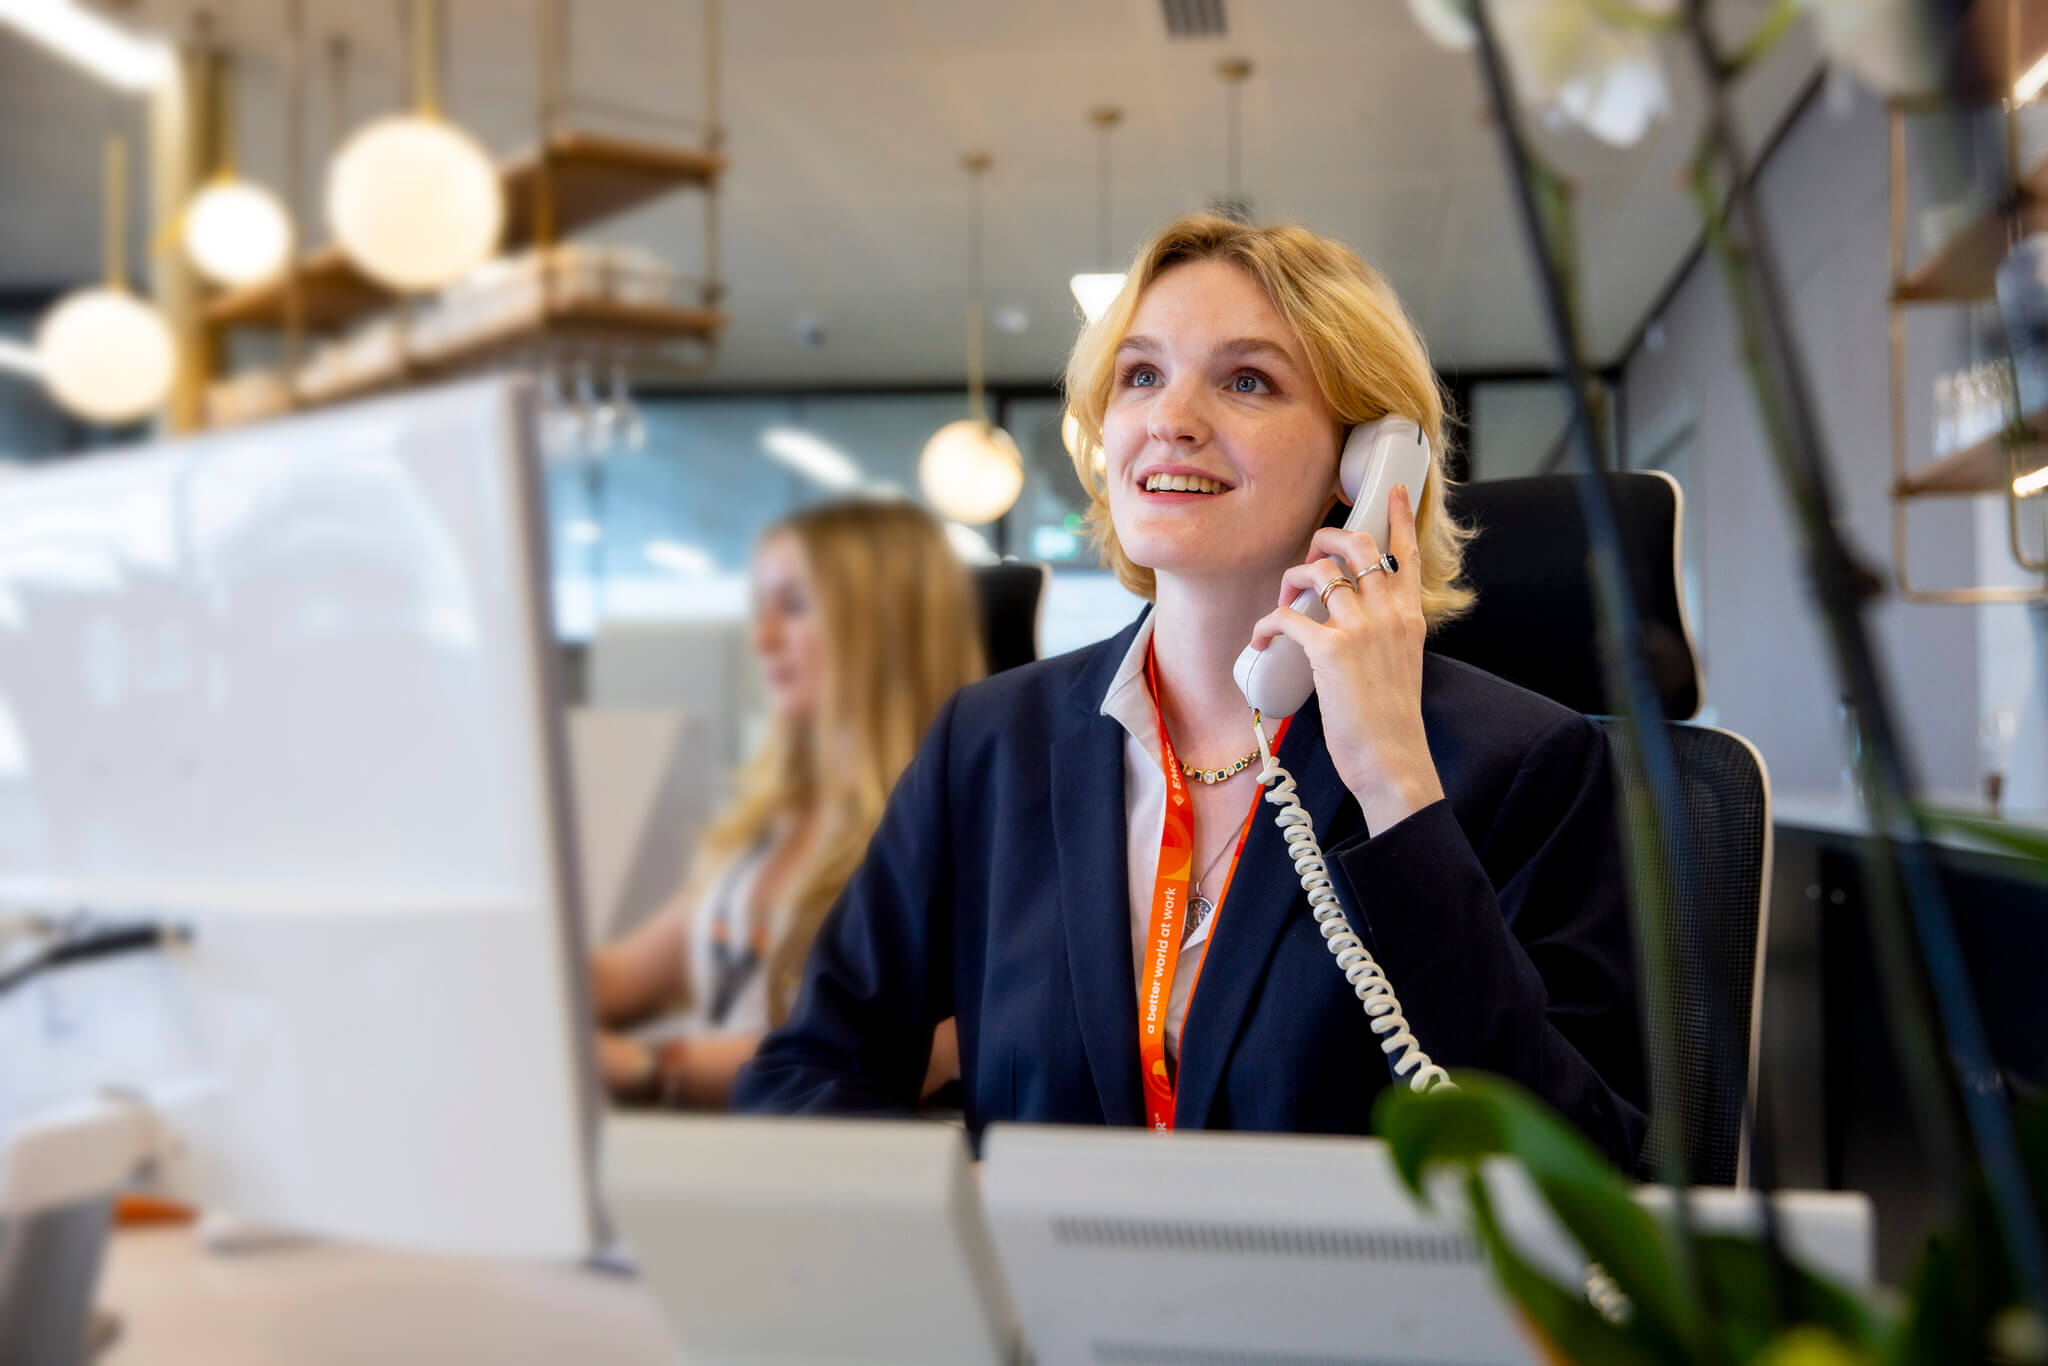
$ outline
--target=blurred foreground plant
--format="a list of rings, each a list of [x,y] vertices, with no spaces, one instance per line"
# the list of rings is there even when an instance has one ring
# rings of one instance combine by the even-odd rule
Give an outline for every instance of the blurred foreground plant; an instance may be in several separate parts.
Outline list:
[[[1421,1094],[1390,1087],[1375,1107],[1374,1130],[1387,1140],[1400,1177],[1421,1204],[1430,1205],[1432,1177],[1449,1172],[1461,1183],[1471,1223],[1496,1278],[1552,1359],[1582,1366],[1643,1366],[1697,1362],[1782,1366],[1863,1363],[1869,1366],[1945,1366],[1948,1362],[2048,1362],[2048,1325],[2022,1302],[1987,1189],[1974,1182],[1960,1225],[1929,1243],[1902,1303],[1870,1303],[1795,1264],[1777,1260],[1759,1237],[1694,1234],[1691,1257],[1709,1290],[1711,1306],[1687,1281],[1679,1231],[1636,1202],[1633,1185],[1558,1114],[1511,1082],[1484,1073],[1456,1073],[1456,1086]],[[1497,1214],[1484,1170],[1491,1159],[1518,1163],[1561,1224],[1625,1302],[1607,1297],[1597,1309],[1582,1286],[1558,1281],[1519,1252]],[[2022,1144],[2037,1210],[2048,1192],[2048,1109],[2032,1107],[2021,1114]]]
[[[1435,39],[1477,53],[1529,244],[1559,373],[1572,409],[1610,689],[1642,756],[1656,818],[1632,830],[1631,881],[1644,931],[1647,990],[1659,994],[1670,979],[1671,927],[1661,922],[1674,866],[1688,866],[1673,841],[1679,802],[1661,729],[1642,693],[1643,666],[1611,508],[1595,472],[1603,467],[1575,320],[1576,256],[1567,184],[1541,164],[1519,131],[1518,105],[1624,144],[1665,111],[1662,43],[1681,44],[1705,82],[1705,121],[1690,181],[1709,247],[1721,269],[1769,452],[1795,526],[1837,674],[1856,721],[1858,785],[1873,827],[1866,862],[1870,930],[1901,1061],[1940,1181],[1969,1186],[1952,1235],[1930,1245],[1902,1314],[1877,1314],[1789,1264],[1766,1223],[1761,1242],[1697,1236],[1687,1220],[1682,1171],[1668,1163],[1663,1178],[1678,1188],[1670,1233],[1635,1208],[1622,1178],[1535,1101],[1494,1080],[1467,1078],[1465,1092],[1383,1101],[1379,1119],[1415,1189],[1431,1166],[1466,1170],[1476,1224],[1502,1282],[1553,1350],[1574,1361],[2048,1361],[2048,1255],[2042,1246],[2045,1130],[2030,1116],[2023,1145],[1987,1043],[1926,835],[1933,816],[1922,812],[1861,613],[1877,581],[1841,540],[1813,396],[1771,244],[1752,198],[1749,165],[1730,110],[1729,88],[1806,17],[1827,60],[1888,96],[1924,93],[1940,75],[1940,16],[1930,0],[1778,0],[1725,52],[1703,0],[1409,0],[1410,9]],[[1629,1300],[1629,1314],[1617,1323],[1515,1257],[1473,1172],[1490,1152],[1520,1160],[1556,1213]],[[1653,1134],[1670,1132],[1675,1098],[1661,1082],[1653,1099]],[[1976,832],[2026,856],[2028,840],[2009,829]],[[1652,1033],[1653,1083],[1672,1044]]]

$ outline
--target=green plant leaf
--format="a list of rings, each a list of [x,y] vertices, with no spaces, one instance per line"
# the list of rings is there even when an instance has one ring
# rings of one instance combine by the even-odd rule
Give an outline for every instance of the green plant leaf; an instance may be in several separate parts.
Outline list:
[[[1475,1169],[1468,1169],[1466,1188],[1476,1232],[1487,1253],[1495,1277],[1525,1316],[1529,1326],[1541,1336],[1553,1355],[1580,1366],[1659,1366],[1673,1360],[1668,1344],[1653,1339],[1637,1321],[1618,1325],[1603,1318],[1581,1294],[1559,1286],[1520,1258],[1501,1231],[1482,1177]]]
[[[1721,1360],[1754,1361],[1783,1335],[1787,1322],[1808,1326],[1841,1348],[1873,1362],[1892,1337],[1891,1323],[1879,1319],[1861,1300],[1792,1263],[1774,1275],[1769,1251],[1758,1238],[1716,1233],[1699,1238],[1700,1264],[1711,1290],[1716,1311],[1712,1328]]]
[[[1473,1172],[1486,1157],[1505,1155],[1519,1160],[1562,1223],[1630,1299],[1639,1333],[1677,1351],[1699,1339],[1700,1309],[1680,1282],[1670,1241],[1653,1216],[1634,1201],[1631,1186],[1583,1136],[1534,1097],[1509,1081],[1483,1074],[1458,1073],[1457,1088],[1418,1094],[1403,1088],[1388,1088],[1375,1107],[1374,1128],[1388,1143],[1401,1179],[1425,1203],[1424,1179],[1431,1168],[1446,1166]]]
[[[2048,879],[2048,831],[2012,822],[1945,808],[1921,807],[1920,814],[1930,826],[1949,830],[2018,856],[2022,861],[2034,865],[2030,871],[2037,877]]]

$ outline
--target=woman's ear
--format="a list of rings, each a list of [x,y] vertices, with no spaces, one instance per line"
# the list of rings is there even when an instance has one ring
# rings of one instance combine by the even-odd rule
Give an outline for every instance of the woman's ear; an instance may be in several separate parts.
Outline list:
[[[1341,477],[1345,445],[1353,428],[1339,422],[1336,426],[1335,439],[1337,458],[1332,475],[1332,493],[1340,513],[1348,509],[1353,501],[1342,485]],[[1341,516],[1335,524],[1326,521],[1325,525],[1343,525]]]

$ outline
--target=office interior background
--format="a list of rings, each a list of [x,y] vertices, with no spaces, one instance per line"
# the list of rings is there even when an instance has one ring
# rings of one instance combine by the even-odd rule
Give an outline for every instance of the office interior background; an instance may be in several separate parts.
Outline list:
[[[1081,321],[1070,276],[1119,270],[1150,230],[1178,214],[1217,205],[1338,236],[1386,275],[1412,313],[1453,402],[1455,471],[1474,484],[1575,469],[1567,400],[1480,71],[1391,0],[750,0],[447,0],[426,39],[442,112],[501,163],[561,132],[722,157],[717,173],[623,194],[620,208],[559,173],[567,270],[634,272],[658,306],[722,312],[716,329],[531,329],[461,365],[375,371],[390,302],[318,315],[294,338],[274,287],[202,285],[180,250],[181,202],[221,165],[282,197],[305,252],[328,243],[327,166],[353,129],[414,101],[423,38],[406,6],[315,0],[130,0],[77,7],[127,34],[220,55],[200,103],[120,86],[52,52],[13,17],[26,3],[0,7],[0,482],[128,445],[387,395],[460,370],[531,375],[537,395],[553,624],[576,714],[657,710],[683,718],[650,762],[632,738],[588,741],[576,778],[585,801],[632,806],[630,830],[591,854],[593,924],[616,933],[655,908],[762,723],[747,636],[749,555],[762,528],[803,505],[857,489],[923,496],[918,461],[934,431],[970,414],[970,354],[978,345],[988,413],[1021,453],[1021,490],[1000,517],[950,532],[970,562],[1015,556],[1051,566],[1038,647],[1052,656],[1112,635],[1143,605],[1097,564],[1063,432],[1059,374]],[[1639,139],[1616,147],[1555,112],[1528,111],[1522,130],[1569,184],[1579,250],[1580,343],[1595,372],[1609,466],[1669,472],[1684,490],[1682,593],[1705,684],[1701,720],[1747,736],[1767,766],[1778,817],[1761,1035],[1784,1184],[1876,1192],[1880,1270],[1900,1278],[1931,1221],[1911,1139],[1885,1122],[1899,1078],[1859,1054],[1872,964],[1846,941],[1859,833],[1849,721],[1797,531],[1770,460],[1730,294],[1682,182],[1708,99],[1699,77],[1677,61]],[[2037,826],[2048,818],[2048,662],[2039,569],[2048,501],[1984,483],[1930,498],[1903,492],[1899,472],[1951,454],[1985,371],[2007,355],[1998,301],[1985,289],[1943,306],[1903,307],[1898,272],[1940,253],[2048,161],[2043,104],[2019,101],[2008,159],[1996,110],[1898,112],[1800,25],[1733,85],[1733,100],[1817,411],[1841,532],[1878,584],[1865,614],[1923,796]],[[65,295],[102,278],[108,137],[127,145],[118,252],[129,281],[169,317],[184,367],[170,394],[139,421],[98,425],[54,400],[37,371],[37,325]],[[2015,1075],[2048,1076],[2048,1034],[2038,1017],[2041,891],[1992,853],[1947,850],[1973,960],[2004,967],[1981,985]],[[1768,0],[1725,0],[1714,22],[1740,34],[1772,10]],[[1914,601],[1914,587],[1989,587],[1999,601]],[[623,796],[591,753],[645,769]],[[292,363],[341,376],[290,397]],[[19,744],[0,709],[0,771]],[[2019,3],[2030,40],[2043,16]]]

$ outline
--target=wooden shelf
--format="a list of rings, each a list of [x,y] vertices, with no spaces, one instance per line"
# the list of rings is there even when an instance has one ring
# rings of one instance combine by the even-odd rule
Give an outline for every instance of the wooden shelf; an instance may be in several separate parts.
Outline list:
[[[698,149],[630,140],[565,130],[550,137],[547,145],[555,208],[554,235],[559,239],[679,188],[713,186],[726,165],[724,159]],[[395,296],[354,268],[336,245],[327,245],[303,258],[296,269],[308,331],[336,331],[393,302]],[[204,308],[205,321],[215,326],[286,327],[287,281],[281,278],[219,295]],[[501,250],[510,254],[534,245],[534,196],[540,156],[531,149],[503,165],[500,173],[506,199],[507,224]]]
[[[304,326],[311,331],[333,331],[392,302],[393,296],[354,268],[338,246],[330,244],[302,258],[296,270],[304,311]],[[204,307],[205,321],[216,326],[259,326],[282,327],[286,325],[286,282],[282,277],[219,294]]]
[[[553,234],[558,239],[683,187],[711,187],[725,167],[725,159],[697,149],[565,131],[550,137],[548,147],[556,217]],[[539,170],[537,153],[530,150],[505,165],[502,175],[507,214],[505,251],[517,251],[534,244],[535,183]]]
[[[2003,216],[1994,210],[1985,213],[1939,248],[1926,256],[1894,284],[1892,299],[1897,304],[1966,303],[1994,298],[1996,272],[2007,252],[2007,239]],[[2020,188],[2023,222],[2029,231],[2048,230],[2048,164],[2029,174]]]
[[[1893,492],[1898,499],[1949,496],[1970,496],[2004,493],[2011,479],[2006,451],[1999,436],[1993,436],[1947,456],[1912,469],[1896,481]],[[2022,473],[2038,462],[2043,443],[2032,443],[2036,456],[2020,460]],[[2043,414],[2032,420],[2038,424]]]
[[[326,406],[413,383],[426,382],[462,372],[502,351],[527,345],[540,336],[571,339],[597,344],[645,346],[669,341],[714,339],[727,319],[717,310],[587,299],[569,302],[508,319],[493,329],[463,338],[458,344],[423,355],[411,353],[400,367],[361,374],[341,386],[300,401],[300,408]]]

